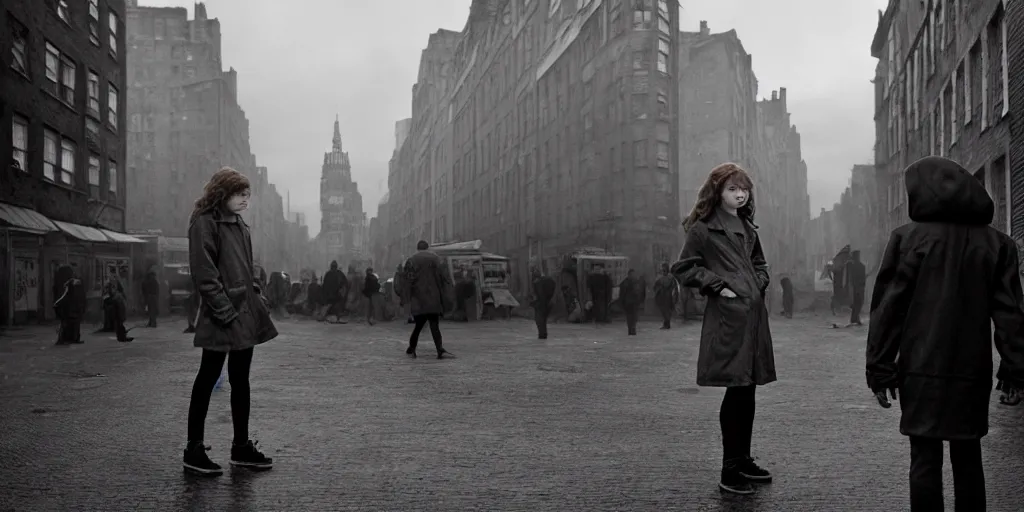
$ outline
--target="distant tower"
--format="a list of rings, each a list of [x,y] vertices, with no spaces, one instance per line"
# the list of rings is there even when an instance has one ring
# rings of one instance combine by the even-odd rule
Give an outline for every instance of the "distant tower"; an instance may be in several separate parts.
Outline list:
[[[356,259],[365,258],[361,251],[364,247],[362,223],[364,216],[361,195],[356,184],[351,180],[351,168],[348,154],[342,150],[342,142],[339,122],[336,116],[332,141],[332,149],[324,155],[320,188],[321,220],[320,240],[327,253],[328,261],[336,259],[343,267]]]

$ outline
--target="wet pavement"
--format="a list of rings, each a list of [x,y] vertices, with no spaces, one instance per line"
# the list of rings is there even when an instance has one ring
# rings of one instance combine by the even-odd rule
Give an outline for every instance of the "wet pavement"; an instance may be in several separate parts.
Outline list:
[[[183,475],[180,463],[189,393],[200,356],[178,322],[155,329],[135,329],[136,341],[125,345],[104,336],[86,335],[87,344],[55,348],[53,328],[19,331],[0,338],[0,483],[0,510],[111,511],[119,510],[372,511],[891,511],[908,509],[909,442],[897,432],[898,408],[880,410],[864,384],[864,329],[829,329],[823,317],[772,321],[780,381],[759,389],[753,447],[758,461],[774,472],[776,481],[748,497],[722,497],[716,486],[720,462],[718,408],[723,390],[694,386],[698,324],[661,332],[656,323],[641,323],[639,336],[626,336],[625,326],[553,325],[548,340],[537,340],[532,322],[521,320],[442,325],[447,346],[458,359],[437,361],[426,331],[416,361],[403,356],[409,327],[405,323],[328,325],[305,321],[281,321],[281,337],[257,349],[252,371],[252,435],[275,461],[275,470],[263,473],[231,471],[214,480]],[[990,433],[984,441],[990,511],[1020,511],[1024,495],[1024,407],[1004,408],[993,401]],[[212,459],[226,465],[230,435],[229,384],[214,394],[206,428]],[[952,481],[947,467],[947,507],[952,510]]]

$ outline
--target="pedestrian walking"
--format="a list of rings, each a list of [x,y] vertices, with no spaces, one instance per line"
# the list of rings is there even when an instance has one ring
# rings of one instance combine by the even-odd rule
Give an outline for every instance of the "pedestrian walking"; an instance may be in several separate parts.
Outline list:
[[[379,277],[374,273],[372,268],[366,268],[362,292],[367,301],[366,316],[367,324],[371,326],[374,325],[374,318],[375,314],[374,299],[380,292],[380,284]]]
[[[141,285],[141,289],[148,316],[148,320],[147,327],[152,328],[156,328],[159,314],[159,291],[160,285],[155,271],[148,272]]]
[[[663,263],[661,267],[661,276],[654,282],[655,301],[661,315],[663,322],[661,329],[671,329],[671,319],[675,305],[678,299],[678,283],[675,278],[670,272],[669,267],[667,263]]]
[[[753,219],[755,213],[752,181],[741,167],[733,163],[724,163],[713,169],[698,193],[698,200],[684,223],[686,238],[679,259],[672,267],[672,272],[684,286],[696,288],[707,297],[697,364],[697,385],[702,386],[725,387],[726,391],[720,410],[723,451],[723,465],[719,486],[723,491],[741,494],[754,493],[751,483],[771,482],[772,475],[756,463],[751,455],[756,386],[768,384],[777,380],[768,314],[763,297],[770,281],[767,264]]]
[[[189,234],[189,251],[190,269],[195,288],[202,298],[195,329],[194,346],[203,349],[200,365],[192,390],[188,416],[188,435],[182,463],[187,470],[209,475],[222,474],[221,466],[211,461],[206,453],[210,448],[204,444],[205,423],[211,396],[226,361],[231,392],[230,399],[234,435],[230,452],[231,465],[256,469],[270,469],[273,460],[260,452],[255,441],[249,439],[250,388],[249,375],[255,346],[275,338],[278,333],[271,319],[269,309],[259,284],[254,280],[253,258],[250,229],[239,214],[247,208],[250,197],[250,181],[235,169],[225,167],[215,173],[207,184],[190,217]]]
[[[628,335],[636,335],[639,309],[643,301],[643,285],[640,279],[636,277],[636,273],[634,269],[628,269],[627,276],[619,285],[619,301],[625,313]]]
[[[405,264],[403,284],[405,288],[403,295],[409,302],[414,324],[406,354],[415,359],[419,335],[425,325],[429,325],[439,360],[452,355],[443,348],[442,337],[439,325],[439,319],[451,306],[449,297],[453,285],[444,271],[442,259],[435,253],[429,250],[429,244],[422,240],[417,243],[417,253],[410,257]]]
[[[851,252],[851,259],[846,263],[845,276],[849,288],[851,293],[851,312],[850,325],[863,325],[860,318],[861,313],[865,297],[866,277],[866,268],[861,259],[861,253],[858,249]]]
[[[782,291],[782,298],[783,310],[780,314],[787,318],[792,318],[794,307],[794,292],[792,283],[790,277],[782,277],[780,284]]]
[[[995,326],[995,345],[1002,359],[996,377],[1005,395],[1015,398],[1024,385],[1024,314],[1018,252],[1014,240],[990,226],[996,208],[982,184],[957,163],[941,157],[927,157],[909,165],[904,174],[911,222],[892,231],[880,265],[871,299],[866,361],[867,383],[882,407],[891,407],[886,393],[899,400],[902,411],[899,431],[910,438],[910,499],[912,512],[944,511],[942,462],[944,441],[948,441],[955,491],[956,512],[983,512],[987,509],[980,439],[987,434],[993,367],[991,325]]]
[[[534,317],[538,332],[538,339],[547,339],[548,335],[547,326],[548,319],[553,307],[556,288],[556,283],[551,277],[544,275],[538,267],[534,267],[532,270],[533,279],[532,284],[533,299],[531,304],[534,310]]]

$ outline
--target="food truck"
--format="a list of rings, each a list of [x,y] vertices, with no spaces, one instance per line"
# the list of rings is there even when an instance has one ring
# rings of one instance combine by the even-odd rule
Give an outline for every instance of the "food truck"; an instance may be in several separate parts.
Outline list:
[[[476,306],[470,320],[479,320],[488,308],[514,308],[520,306],[509,290],[510,264],[507,257],[481,251],[482,241],[473,239],[473,241],[438,244],[432,245],[430,249],[441,257],[449,274],[453,281],[457,273],[461,273],[475,282],[477,291],[475,297]]]

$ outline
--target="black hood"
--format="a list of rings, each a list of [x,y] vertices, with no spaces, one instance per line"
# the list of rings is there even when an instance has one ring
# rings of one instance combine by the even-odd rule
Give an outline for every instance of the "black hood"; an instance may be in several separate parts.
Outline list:
[[[909,203],[909,218],[916,222],[927,222],[984,225],[990,224],[994,216],[994,204],[981,182],[954,161],[940,157],[931,156],[919,160],[908,166],[905,172],[905,180]]]

